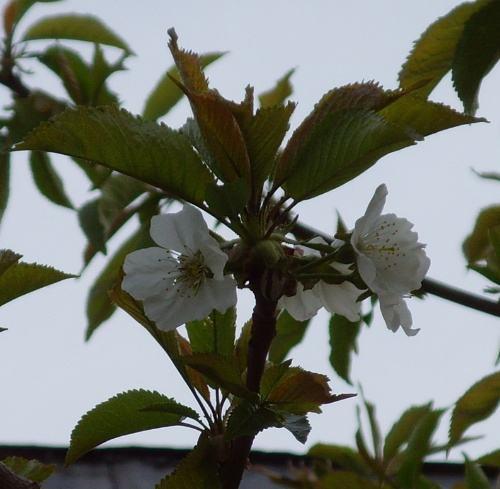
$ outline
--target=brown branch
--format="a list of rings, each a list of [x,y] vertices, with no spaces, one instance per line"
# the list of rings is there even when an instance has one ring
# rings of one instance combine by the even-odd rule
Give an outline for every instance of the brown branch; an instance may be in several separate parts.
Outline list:
[[[488,299],[448,285],[430,278],[425,278],[422,283],[422,291],[452,302],[498,317],[500,317],[500,303]],[[296,222],[292,231],[298,239],[310,239],[318,235],[327,241],[331,241],[333,237],[301,223]]]
[[[248,349],[247,372],[247,387],[252,391],[258,393],[260,389],[260,384],[271,343],[276,333],[276,313],[277,301],[267,298],[263,291],[265,287],[265,275],[264,270],[259,270],[250,280],[250,288],[254,294],[255,300],[255,305],[252,316],[252,329]],[[234,440],[229,458],[223,465],[221,469],[221,475],[224,489],[237,489],[240,484],[247,462],[253,442],[255,436],[242,436]]]

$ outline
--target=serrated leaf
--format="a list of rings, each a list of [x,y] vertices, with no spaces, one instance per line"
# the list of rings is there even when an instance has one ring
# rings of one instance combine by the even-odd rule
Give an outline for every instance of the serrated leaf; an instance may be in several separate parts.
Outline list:
[[[500,449],[499,449],[492,452],[486,454],[478,458],[475,462],[479,464],[484,465],[498,467],[500,468]]]
[[[81,107],[68,109],[50,121],[42,124],[24,138],[24,141],[16,145],[14,150],[39,150],[60,153],[87,160],[100,164],[162,189],[175,196],[195,204],[203,202],[206,187],[212,180],[210,173],[202,163],[185,136],[163,125],[158,125],[152,122],[145,122],[125,111],[112,106],[97,107]],[[104,134],[106,139],[103,145]]]
[[[296,69],[291,69],[281,78],[277,81],[274,87],[267,91],[259,95],[259,100],[261,108],[274,107],[272,106],[283,105],[288,97],[293,93],[293,88],[290,82],[290,78],[294,73]]]
[[[492,206],[482,210],[478,216],[471,234],[466,238],[463,244],[463,251],[469,263],[473,263],[485,258],[486,258],[490,244],[489,241],[489,230],[494,227],[500,225],[500,206]]]
[[[293,169],[283,186],[288,195],[297,200],[305,200],[329,191],[356,177],[374,164],[383,156],[398,149],[414,144],[414,139],[405,129],[395,126],[374,112],[363,110],[348,110],[330,113],[313,127],[306,142],[301,146],[293,165]]]
[[[121,246],[109,260],[94,282],[89,291],[87,302],[86,311],[88,324],[85,336],[86,340],[90,338],[97,328],[113,314],[115,307],[109,298],[108,293],[113,287],[118,280],[121,267],[126,256],[133,251],[150,245],[151,242],[147,228],[141,227],[126,241]]]
[[[433,435],[437,427],[440,418],[444,410],[434,410],[425,414],[418,422],[408,441],[407,449],[405,451],[402,458],[401,465],[397,473],[397,479],[403,487],[412,487],[419,475],[421,466],[425,457],[428,453],[430,449]]]
[[[49,156],[45,153],[36,151],[30,153],[30,165],[33,178],[38,189],[46,198],[55,204],[72,209],[73,206],[64,189],[63,183],[60,177],[52,166]]]
[[[10,267],[18,262],[23,256],[8,249],[2,249],[0,252],[0,276]]]
[[[312,446],[307,453],[308,456],[318,458],[326,459],[332,462],[336,466],[342,469],[350,471],[361,475],[365,475],[369,473],[369,469],[361,456],[353,449],[346,446],[326,444],[319,443]]]
[[[467,485],[468,489],[491,489],[488,479],[482,470],[480,466],[475,463],[470,461],[466,456],[465,459],[465,481]]]
[[[278,414],[270,408],[263,405],[258,405],[248,401],[243,401],[236,406],[232,411],[228,419],[225,436],[230,439],[242,436],[253,436],[266,429],[272,427],[282,427],[283,416]]]
[[[190,408],[179,403],[172,399],[164,400],[164,401],[146,406],[141,408],[141,412],[152,412],[172,414],[178,415],[196,420],[199,420],[200,418],[197,412]]]
[[[307,417],[304,415],[286,414],[284,418],[283,428],[290,432],[300,443],[305,444],[307,440],[309,434],[311,430],[311,426],[309,422]]]
[[[239,215],[243,210],[248,202],[251,190],[247,181],[243,177],[232,182],[221,185],[214,184],[209,186],[206,193],[206,201],[211,211],[222,219],[226,217],[237,220]]]
[[[3,148],[0,147],[0,222],[1,222],[6,210],[9,198],[10,184],[10,153],[3,152]]]
[[[406,410],[391,428],[386,436],[383,451],[384,464],[388,465],[393,457],[397,455],[400,449],[409,439],[421,419],[431,411],[431,405],[429,404],[419,406],[413,406]]]
[[[62,280],[75,277],[75,275],[67,274],[48,266],[40,265],[33,263],[16,263],[7,268],[0,277],[0,306],[5,304],[10,301],[33,291],[58,282]]]
[[[126,43],[108,27],[97,18],[89,15],[66,14],[43,18],[34,24],[32,24],[23,37],[24,41],[47,39],[59,39],[83,41],[102,44],[116,47],[122,49],[128,53],[133,53]]]
[[[100,218],[99,207],[99,199],[96,198],[83,205],[78,211],[78,218],[80,226],[86,237],[93,247],[95,249],[105,254],[107,253],[106,246],[106,233],[104,225]]]
[[[164,115],[172,109],[183,96],[182,92],[171,79],[180,77],[177,67],[172,67],[164,74],[148,97],[143,110],[143,117],[147,120],[156,120]],[[209,53],[199,56],[201,68],[204,68],[221,58],[226,53],[219,53]]]
[[[221,313],[215,310],[204,320],[188,322],[186,326],[192,350],[195,353],[214,353],[228,357],[232,356],[234,348],[236,312],[235,308],[229,308],[225,313]]]
[[[406,89],[422,84],[425,85],[418,90],[423,96],[427,96],[452,67],[452,62],[458,42],[463,33],[464,25],[474,12],[478,10],[490,0],[478,0],[480,1],[463,3],[430,25],[417,41],[407,59],[403,65],[399,74],[400,87]]]
[[[483,79],[500,59],[500,37],[497,32],[500,24],[500,4],[496,1],[491,1],[472,14],[465,24],[460,38],[457,44],[452,63],[452,77],[454,86],[464,105],[465,112],[474,114],[478,105],[477,99],[480,86]]]
[[[302,321],[297,321],[286,311],[282,311],[277,320],[276,325],[276,334],[271,344],[269,352],[269,360],[274,363],[280,363],[285,360],[292,348],[301,342],[310,323],[310,320]]]
[[[100,44],[94,44],[94,54],[90,71],[89,104],[94,106],[112,104],[119,105],[120,101],[117,96],[108,89],[106,82],[110,75],[116,72],[125,70],[123,63],[124,59],[129,55],[125,52],[118,60],[113,63],[109,63],[105,57]]]
[[[452,414],[449,433],[449,443],[453,443],[460,439],[463,433],[472,425],[489,417],[496,409],[500,401],[500,372],[497,372],[483,378],[466,391],[465,393],[455,404]]]
[[[155,489],[221,489],[221,486],[217,471],[217,463],[214,450],[208,440],[202,434],[196,446],[177,466],[173,473],[167,476],[159,483],[155,487]]]
[[[31,481],[38,483],[45,481],[55,470],[57,466],[50,464],[44,464],[34,459],[30,460],[22,457],[13,456],[0,461],[5,465],[14,473]]]
[[[255,395],[245,386],[237,368],[236,361],[232,358],[225,357],[217,354],[201,353],[194,353],[194,355],[183,357],[185,364],[196,370],[204,375],[216,385],[239,397],[250,399],[254,399]]]
[[[132,390],[117,395],[98,405],[82,417],[77,425],[72,431],[70,444],[65,461],[66,465],[72,464],[87,452],[106,441],[125,435],[158,428],[178,425],[184,417],[176,413],[152,412],[141,411],[142,409],[155,404],[174,401],[158,392],[142,390]]]
[[[360,331],[361,325],[360,321],[354,323],[349,321],[343,316],[337,315],[333,315],[330,320],[329,324],[330,344],[330,355],[329,357],[330,363],[337,374],[348,383],[352,385],[350,377],[350,372],[351,358],[353,353],[357,353],[357,343],[356,341]]]

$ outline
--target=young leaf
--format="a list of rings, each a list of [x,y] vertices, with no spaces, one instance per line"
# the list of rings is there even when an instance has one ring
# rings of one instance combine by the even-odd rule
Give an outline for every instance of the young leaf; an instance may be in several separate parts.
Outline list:
[[[168,475],[159,483],[155,487],[155,489],[221,489],[221,486],[217,471],[217,463],[214,448],[203,434],[194,449],[180,462],[172,474]]]
[[[281,78],[277,81],[274,87],[267,91],[259,95],[260,108],[275,107],[273,106],[283,105],[288,97],[293,93],[293,88],[290,82],[290,78],[294,73],[296,69],[291,69]]]
[[[145,120],[156,120],[164,115],[172,109],[182,97],[183,93],[179,88],[171,79],[180,77],[177,67],[172,67],[167,71],[159,81],[147,99],[142,113]],[[204,68],[221,58],[225,53],[219,53],[209,53],[199,56],[200,68]]]
[[[22,457],[13,456],[0,461],[5,465],[14,473],[31,481],[38,483],[45,481],[55,470],[57,466],[45,464],[33,459],[29,460]]]
[[[397,478],[400,484],[404,487],[412,487],[419,475],[421,466],[425,457],[430,450],[432,437],[437,427],[440,418],[444,410],[434,410],[425,414],[419,421],[409,439],[407,448],[403,456],[400,468],[397,473]]]
[[[464,27],[462,35],[457,45],[452,64],[452,75],[454,87],[463,103],[466,112],[473,114],[478,107],[477,98],[482,79],[486,76],[500,58],[500,37],[497,32],[500,24],[500,5],[498,1],[491,1],[470,16]]]
[[[132,52],[125,42],[108,27],[101,22],[98,18],[88,15],[67,14],[43,18],[31,26],[24,35],[23,40],[26,41],[44,39],[60,39],[84,41],[112,46],[122,49],[126,52],[131,54]]]
[[[3,152],[3,148],[0,147],[0,222],[1,222],[8,204],[10,185],[10,153]]]
[[[22,255],[16,253],[11,250],[7,249],[2,249],[4,250],[0,250],[0,276],[10,267],[18,262],[22,256]]]
[[[500,205],[498,206],[493,206],[483,209],[478,216],[472,232],[465,240],[463,244],[463,251],[469,263],[473,263],[485,258],[490,247],[489,230],[496,226],[500,226]]]
[[[36,264],[22,263],[15,263],[8,268],[0,277],[0,306],[25,294],[68,278],[74,278],[76,275],[70,275],[50,267]]]
[[[371,472],[368,466],[358,452],[347,446],[324,444],[319,443],[312,446],[306,454],[311,457],[326,459],[330,461],[341,469],[353,472],[360,475],[366,475]]]
[[[72,432],[70,444],[65,461],[66,465],[70,465],[86,453],[106,441],[125,435],[153,429],[177,425],[186,417],[177,413],[145,411],[143,409],[155,404],[170,402],[175,402],[158,392],[142,390],[132,390],[117,395],[98,405],[82,417]]]
[[[383,450],[383,458],[386,465],[397,455],[401,447],[406,443],[407,443],[420,420],[431,411],[431,407],[430,403],[425,405],[411,407],[404,412],[396,423],[391,428],[385,439]]]
[[[449,444],[453,443],[460,439],[463,433],[472,425],[489,417],[496,409],[500,401],[500,371],[485,377],[468,389],[465,393],[455,404],[452,414],[449,432]]]
[[[112,106],[104,106],[99,108],[81,107],[68,109],[50,121],[42,124],[24,138],[24,141],[16,145],[14,150],[39,150],[59,153],[89,160],[143,181],[194,204],[203,202],[206,187],[212,180],[210,173],[202,163],[185,136],[163,125],[158,125],[152,122],[145,122],[125,111]],[[103,143],[104,134],[106,138]]]
[[[283,427],[288,431],[294,436],[296,440],[305,445],[309,434],[311,430],[311,426],[308,419],[306,415],[285,414],[284,416]]]
[[[337,374],[348,383],[352,385],[350,377],[350,371],[351,357],[353,353],[357,353],[357,346],[356,341],[360,331],[361,323],[360,321],[352,323],[342,316],[338,315],[333,315],[330,320],[329,324],[330,340],[330,345],[331,349],[329,357],[330,363]]]
[[[466,456],[465,458],[465,480],[468,489],[491,489],[488,479],[482,470],[480,466],[475,463],[470,461]]]
[[[214,353],[229,357],[233,354],[235,334],[236,311],[235,308],[229,308],[225,313],[221,313],[215,310],[206,319],[199,321],[194,321],[187,323],[186,328],[187,329],[193,353]]]
[[[258,405],[248,401],[243,401],[236,406],[232,411],[228,419],[225,435],[229,440],[240,436],[253,436],[266,429],[272,427],[283,427],[283,416],[274,411],[269,407],[262,405]]]
[[[89,242],[93,247],[95,249],[105,254],[107,253],[106,244],[105,229],[100,217],[99,210],[99,199],[93,199],[82,206],[78,211],[78,217],[80,226]]]
[[[36,185],[40,192],[49,200],[55,204],[69,208],[74,208],[64,189],[63,182],[53,167],[50,160],[49,156],[43,152],[35,151],[30,153],[30,165],[32,174]]]
[[[148,230],[143,226],[137,231],[126,241],[121,246],[116,252],[108,261],[105,267],[98,276],[90,289],[87,299],[86,311],[88,323],[85,338],[88,341],[97,328],[113,314],[115,307],[108,296],[108,293],[119,279],[119,273],[125,257],[131,252],[150,245],[151,243]]]
[[[419,91],[422,95],[427,96],[451,68],[458,42],[462,35],[465,24],[473,14],[490,0],[479,0],[479,1],[463,3],[430,25],[415,44],[406,61],[403,65],[399,74],[400,88],[409,89],[420,84],[425,84]]]
[[[106,84],[106,80],[114,73],[125,69],[123,62],[128,55],[126,52],[114,63],[110,64],[105,58],[100,44],[94,44],[94,54],[90,71],[89,100],[89,105],[110,105],[112,104],[119,105],[119,100],[117,96],[109,90]]]
[[[237,366],[232,358],[225,357],[219,354],[199,353],[194,354],[183,358],[185,364],[196,370],[204,375],[216,385],[239,397],[250,399],[254,399],[255,395],[245,386],[239,373]]]
[[[309,325],[310,320],[302,321],[297,321],[286,311],[282,311],[278,318],[276,325],[276,335],[273,340],[269,352],[269,360],[272,362],[277,364],[283,362],[292,348],[301,342]]]
[[[497,467],[500,468],[500,449],[498,449],[494,451],[484,455],[480,457],[476,460],[477,465],[478,464]]]
[[[4,10],[4,26],[6,34],[11,34],[17,24],[28,10],[36,3],[48,3],[57,1],[61,0],[11,0],[6,6]]]

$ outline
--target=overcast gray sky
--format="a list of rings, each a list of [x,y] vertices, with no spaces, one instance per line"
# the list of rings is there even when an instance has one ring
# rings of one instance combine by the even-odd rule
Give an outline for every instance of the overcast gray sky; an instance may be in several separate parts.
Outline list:
[[[210,81],[227,98],[240,99],[249,82],[258,93],[268,88],[291,67],[295,67],[293,100],[299,102],[291,123],[295,128],[326,90],[355,81],[379,80],[386,88],[396,88],[398,71],[414,41],[430,23],[461,2],[446,0],[311,1],[285,0],[243,2],[235,0],[166,2],[70,0],[64,2],[35,6],[22,22],[20,33],[33,21],[50,14],[74,12],[95,14],[127,40],[137,55],[126,61],[130,71],[115,75],[111,82],[129,111],[139,113],[150,90],[172,61],[166,45],[166,29],[175,25],[182,46],[201,52],[220,51],[231,52],[208,70]],[[3,393],[0,411],[0,443],[67,445],[72,428],[84,412],[115,394],[133,388],[155,389],[188,404],[192,402],[178,375],[152,339],[125,314],[118,313],[98,331],[89,343],[84,343],[86,292],[106,259],[98,257],[80,280],[66,281],[13,302],[0,310],[0,324],[10,329],[0,340],[0,367]],[[500,127],[500,69],[494,70],[482,85],[479,113],[491,123],[457,128],[432,136],[416,146],[388,156],[359,178],[328,194],[302,204],[298,208],[301,220],[329,233],[334,230],[336,208],[350,225],[362,214],[375,188],[384,181],[390,189],[386,209],[413,221],[432,261],[429,276],[480,294],[487,281],[466,270],[460,248],[462,240],[470,230],[478,210],[498,200],[499,185],[476,178],[470,168],[498,171],[500,159],[499,131]],[[407,406],[435,400],[435,406],[449,407],[470,385],[492,371],[499,344],[499,321],[494,318],[432,297],[409,302],[419,334],[412,338],[389,332],[378,313],[371,328],[362,332],[352,377],[363,384],[366,397],[375,403],[384,432]],[[73,212],[52,205],[38,195],[33,185],[25,154],[15,154],[11,203],[0,232],[0,247],[22,252],[26,261],[38,261],[73,273],[79,272],[84,240]],[[328,363],[327,315],[321,313],[314,321],[303,344],[292,353],[295,364],[329,375],[335,393],[355,390],[336,377]],[[308,442],[354,443],[356,399],[324,407],[324,414],[310,416],[313,429]],[[189,446],[196,436],[186,429],[172,428],[119,438],[114,444]],[[79,205],[90,198],[84,177],[61,156],[55,159],[70,193]],[[285,431],[269,430],[258,436],[254,448],[300,452],[304,448]],[[485,440],[470,444],[466,451],[473,456],[497,447],[500,419],[498,412],[491,420],[471,429],[469,434],[488,434]],[[62,95],[61,85],[46,69],[33,63],[34,74],[25,76],[26,83]],[[430,98],[461,108],[447,77]],[[164,121],[178,127],[190,113],[184,101]],[[240,324],[247,319],[250,309],[249,295],[241,294]],[[0,105],[8,103],[8,92],[0,87]],[[111,249],[130,231],[128,227],[113,240]],[[91,49],[81,43],[67,43],[89,54]],[[440,430],[441,441],[447,437],[447,417]],[[109,57],[117,57],[119,51],[108,48]],[[44,42],[32,42],[32,49],[43,47]]]

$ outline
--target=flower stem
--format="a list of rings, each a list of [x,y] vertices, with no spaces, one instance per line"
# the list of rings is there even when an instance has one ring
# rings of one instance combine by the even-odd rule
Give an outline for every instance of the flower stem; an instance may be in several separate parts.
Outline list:
[[[273,339],[276,333],[276,313],[277,301],[270,299],[265,295],[264,270],[260,270],[250,277],[250,287],[255,297],[255,306],[253,311],[251,335],[248,347],[247,374],[247,387],[252,391],[258,393],[260,389],[260,383],[264,371],[266,359]],[[234,440],[229,458],[221,468],[222,485],[223,489],[238,489],[253,442],[255,436],[241,436]]]

